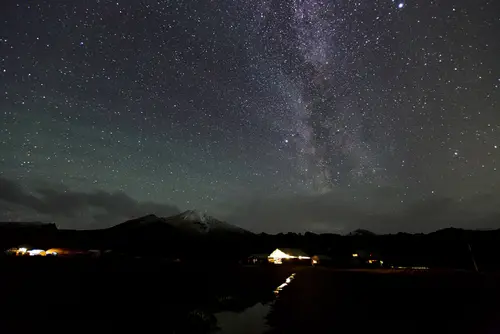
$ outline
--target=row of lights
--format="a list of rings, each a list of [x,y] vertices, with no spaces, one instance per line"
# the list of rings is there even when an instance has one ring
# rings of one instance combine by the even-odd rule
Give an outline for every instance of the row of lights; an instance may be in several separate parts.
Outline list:
[[[50,250],[36,249],[29,249],[25,247],[22,247],[18,248],[12,248],[7,251],[7,253],[14,254],[17,256],[29,255],[30,256],[40,256],[53,255],[57,255],[57,252]]]

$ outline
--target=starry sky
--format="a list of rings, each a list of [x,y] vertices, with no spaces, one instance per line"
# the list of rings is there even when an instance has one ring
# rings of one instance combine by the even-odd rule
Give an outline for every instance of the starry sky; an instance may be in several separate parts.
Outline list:
[[[359,227],[380,233],[432,231],[443,227],[500,228],[500,89],[500,9],[494,0],[395,1],[391,0],[336,0],[168,1],[154,0],[22,1],[4,0],[0,5],[0,210],[1,221],[38,220],[57,223],[62,228],[103,228],[146,213],[168,215],[193,208],[255,232],[319,232],[347,233]]]

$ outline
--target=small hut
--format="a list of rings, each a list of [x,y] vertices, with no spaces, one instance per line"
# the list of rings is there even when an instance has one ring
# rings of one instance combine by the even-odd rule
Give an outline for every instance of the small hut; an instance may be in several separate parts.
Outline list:
[[[314,266],[320,265],[324,266],[331,265],[333,260],[332,258],[326,255],[320,254],[316,254],[318,255],[314,255],[311,259],[311,264]]]
[[[365,266],[372,267],[382,267],[384,263],[381,257],[378,253],[378,252],[371,250],[358,250],[352,253],[352,261],[353,265],[367,267]]]
[[[247,263],[252,264],[263,264],[268,262],[268,254],[251,254],[247,259]]]

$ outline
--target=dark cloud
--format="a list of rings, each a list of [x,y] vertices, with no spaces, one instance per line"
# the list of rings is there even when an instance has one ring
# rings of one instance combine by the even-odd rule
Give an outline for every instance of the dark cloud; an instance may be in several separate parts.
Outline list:
[[[256,232],[263,231],[273,233],[287,231],[301,232],[308,231],[319,232],[348,233],[358,228],[368,229],[377,233],[396,233],[401,231],[414,233],[423,232],[430,232],[443,228],[452,227],[473,229],[482,228],[500,228],[500,197],[492,193],[457,200],[449,197],[430,197],[425,200],[402,201],[397,197],[398,189],[390,187],[383,187],[362,192],[358,189],[352,192],[334,191],[322,195],[306,196],[294,196],[275,198],[262,198],[256,199],[249,204],[235,209],[232,214],[228,214],[226,218],[230,221]],[[353,199],[353,193],[358,195]]]
[[[417,198],[401,200],[400,194],[404,191],[396,187],[375,187],[371,189],[365,188],[354,188],[349,190],[337,189],[324,194],[284,196],[279,197],[259,196],[253,199],[246,199],[244,205],[230,206],[218,213],[217,217],[255,232],[267,232],[274,233],[286,231],[301,232],[308,231],[319,232],[347,233],[358,228],[368,229],[377,233],[418,232],[429,232],[442,228],[450,227],[469,228],[500,228],[500,197],[495,187],[489,193],[458,199],[445,196],[430,196],[425,201]],[[8,179],[0,177],[0,220],[56,222],[60,228],[102,228],[114,225],[131,218],[153,213],[159,216],[168,216],[178,213],[179,209],[173,205],[150,202],[139,202],[122,192],[108,192],[104,191],[84,192],[71,190],[59,185],[39,184],[34,182],[27,185]]]
[[[0,177],[0,218],[10,220],[39,220],[57,223],[60,228],[101,228],[111,226],[131,218],[153,213],[160,216],[169,216],[179,212],[178,208],[172,205],[149,202],[139,202],[122,192],[113,192],[97,191],[88,193],[84,192],[72,191],[56,186],[50,188],[46,185],[32,189],[12,180]]]

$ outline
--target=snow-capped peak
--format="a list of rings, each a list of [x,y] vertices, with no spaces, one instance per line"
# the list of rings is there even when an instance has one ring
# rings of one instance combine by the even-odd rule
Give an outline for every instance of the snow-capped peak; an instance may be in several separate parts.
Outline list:
[[[193,229],[203,233],[207,233],[211,231],[217,230],[219,231],[223,230],[240,231],[244,231],[239,228],[218,220],[202,212],[194,210],[189,210],[184,212],[177,216],[184,222],[189,222],[189,224],[181,224],[181,227]]]
[[[192,210],[188,210],[180,214],[182,218],[182,219],[193,222],[197,222],[206,223],[209,219],[210,221],[210,217],[204,213],[199,212],[199,211]]]
[[[138,218],[127,221],[114,227],[119,229],[130,228],[140,228],[153,227],[157,229],[163,226],[179,228],[185,231],[190,231],[200,233],[219,232],[228,231],[241,233],[246,231],[240,228],[214,218],[202,212],[193,210],[188,210],[176,215],[164,218],[151,214]]]

